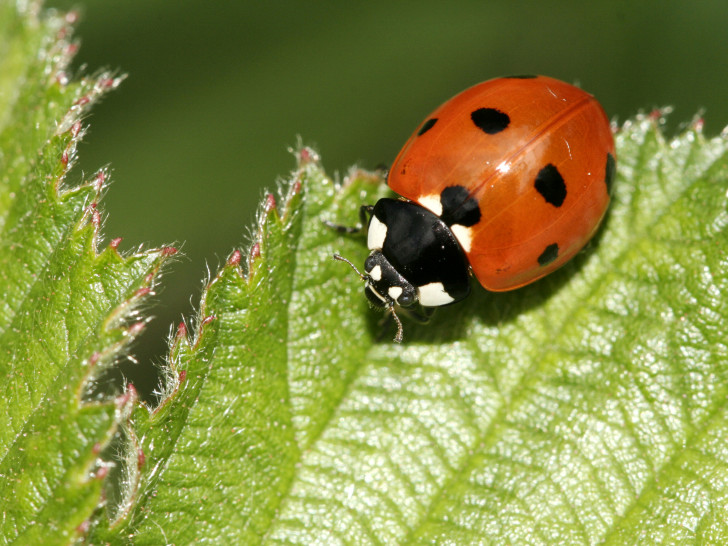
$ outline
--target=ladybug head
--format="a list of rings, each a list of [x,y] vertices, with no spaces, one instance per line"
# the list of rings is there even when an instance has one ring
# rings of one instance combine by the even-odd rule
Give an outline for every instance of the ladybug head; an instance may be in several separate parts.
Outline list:
[[[391,314],[395,321],[398,329],[394,340],[398,343],[402,341],[403,331],[401,322],[395,311],[395,306],[409,308],[418,303],[418,293],[416,288],[397,271],[380,251],[374,249],[365,262],[365,273],[361,273],[352,262],[335,253],[334,259],[345,262],[366,282],[365,289],[365,295],[372,306],[385,309]]]
[[[416,288],[399,273],[379,250],[373,250],[365,261],[365,278],[367,282],[365,292],[370,302],[378,308],[389,307],[395,304],[405,308],[413,306],[418,300],[418,294]]]

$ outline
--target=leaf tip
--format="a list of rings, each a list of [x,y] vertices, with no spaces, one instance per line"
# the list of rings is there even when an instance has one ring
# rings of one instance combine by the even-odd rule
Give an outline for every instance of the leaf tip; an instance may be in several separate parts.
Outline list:
[[[698,133],[702,133],[704,128],[705,121],[702,115],[697,115],[693,120],[691,126],[692,130]]]
[[[66,24],[72,26],[78,23],[80,18],[80,14],[79,14],[78,10],[72,9],[66,12],[64,16],[64,20]]]
[[[300,166],[304,166],[311,163],[318,163],[320,160],[320,156],[316,151],[309,147],[305,146],[302,146],[295,152],[297,161]]]
[[[106,181],[106,172],[102,169],[97,172],[93,181],[93,184],[98,194],[99,194],[103,188]]]
[[[669,106],[664,107],[656,108],[649,113],[647,117],[649,121],[656,125],[660,126],[665,124],[668,115],[672,112],[673,108]]]
[[[300,179],[301,178],[296,178],[293,183],[291,187],[291,197],[295,196],[299,194],[300,194],[302,187],[302,183]]]
[[[186,325],[183,320],[178,325],[175,337],[178,340],[185,338],[187,334],[187,330]]]
[[[138,398],[137,388],[132,383],[128,383],[124,393],[116,397],[115,401],[117,408],[122,409],[127,408],[134,405]]]
[[[241,261],[242,254],[239,250],[235,249],[231,254],[227,261],[227,265],[233,266],[237,266],[239,265]]]
[[[134,337],[138,336],[145,328],[145,321],[140,321],[131,325],[127,330],[127,335]],[[138,290],[136,295],[141,292],[145,292],[141,295],[146,295],[152,291],[148,288],[142,288]]]
[[[140,298],[149,295],[153,293],[151,287],[146,286],[148,287],[142,287],[136,290],[133,297],[138,298]]]
[[[256,242],[251,245],[248,258],[249,271],[252,271],[253,266],[255,262],[261,257],[261,248],[259,242]]]
[[[275,210],[277,205],[275,197],[272,193],[266,193],[265,199],[263,207],[263,211],[264,215],[268,215]]]
[[[118,252],[118,249],[123,239],[122,237],[116,237],[110,241],[108,247]]]

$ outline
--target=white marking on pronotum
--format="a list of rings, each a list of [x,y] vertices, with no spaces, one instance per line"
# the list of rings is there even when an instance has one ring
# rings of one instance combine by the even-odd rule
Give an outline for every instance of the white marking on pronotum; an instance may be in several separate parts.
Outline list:
[[[436,194],[431,195],[423,196],[417,199],[417,202],[422,206],[426,208],[438,216],[442,216],[443,209],[440,197],[440,195]]]
[[[444,290],[444,285],[440,282],[434,282],[418,287],[419,297],[419,303],[424,306],[431,307],[441,306],[452,302],[455,300]]]
[[[387,226],[379,220],[376,216],[372,216],[369,224],[367,241],[369,250],[382,250],[387,233]]]
[[[454,224],[450,226],[451,233],[452,232],[458,241],[465,252],[470,252],[472,245],[472,228],[468,227],[458,224]]]
[[[396,301],[401,294],[402,294],[403,290],[401,287],[397,286],[392,286],[388,289],[388,293],[391,298]]]
[[[380,265],[375,265],[369,273],[370,277],[375,281],[380,281],[382,277],[382,270]]]

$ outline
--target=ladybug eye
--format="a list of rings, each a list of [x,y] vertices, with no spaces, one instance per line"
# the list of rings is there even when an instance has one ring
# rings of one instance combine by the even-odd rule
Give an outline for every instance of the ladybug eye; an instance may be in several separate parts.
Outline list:
[[[416,292],[413,287],[409,286],[405,287],[402,292],[396,299],[398,304],[403,307],[409,307],[415,304],[417,300]]]

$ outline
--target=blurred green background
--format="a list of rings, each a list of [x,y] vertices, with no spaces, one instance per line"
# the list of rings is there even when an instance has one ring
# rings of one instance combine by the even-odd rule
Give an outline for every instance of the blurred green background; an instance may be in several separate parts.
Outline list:
[[[89,174],[105,164],[112,167],[112,184],[104,200],[106,239],[123,236],[122,250],[178,243],[185,254],[167,273],[153,313],[156,317],[135,350],[140,365],[125,364],[123,372],[144,393],[149,393],[149,363],[162,360],[170,325],[192,315],[204,279],[222,263],[233,248],[243,245],[264,188],[271,188],[295,166],[287,148],[296,144],[297,135],[320,151],[327,171],[344,173],[353,163],[368,168],[390,163],[410,133],[431,109],[465,87],[500,75],[540,73],[577,83],[598,97],[608,114],[619,121],[657,106],[674,105],[669,125],[673,131],[703,111],[708,134],[716,134],[728,121],[728,2],[722,0],[582,1],[414,1],[322,2],[201,0],[55,0],[46,6],[81,11],[77,34],[82,46],[74,66],[91,72],[105,66],[128,74],[128,79],[93,111],[85,143],[81,147],[80,169]]]

